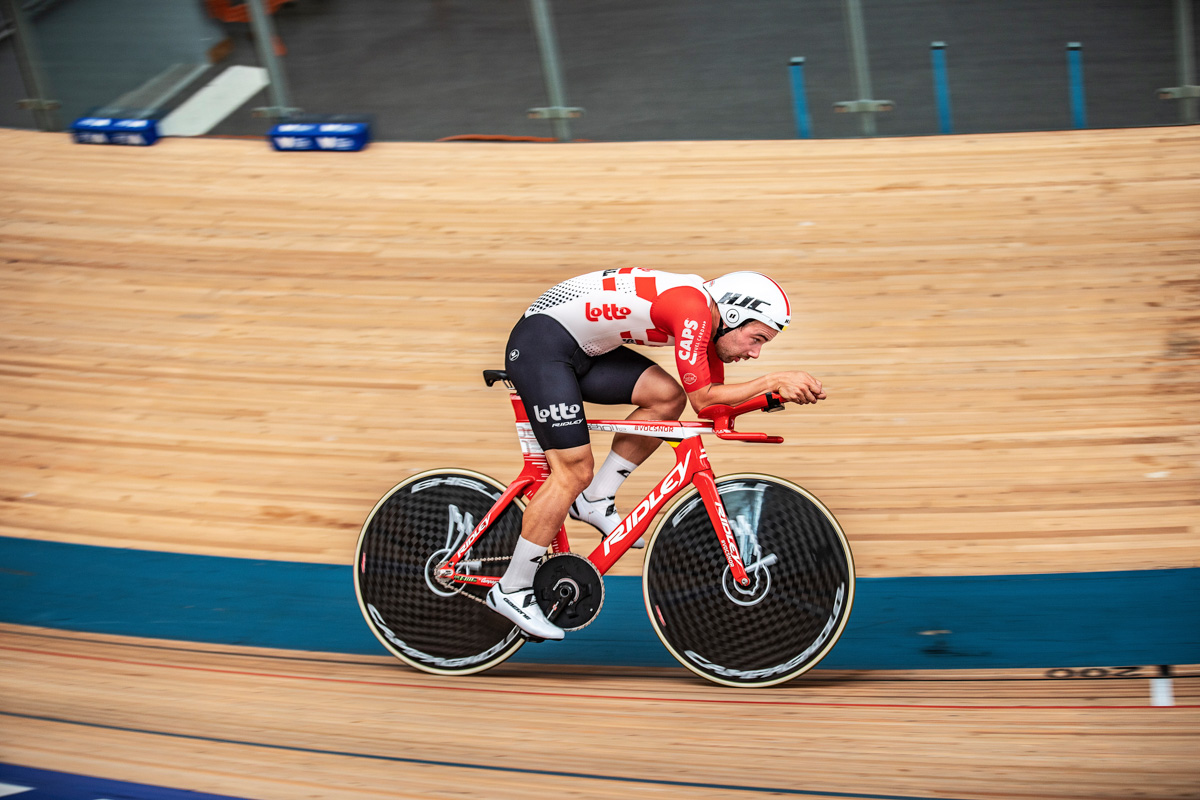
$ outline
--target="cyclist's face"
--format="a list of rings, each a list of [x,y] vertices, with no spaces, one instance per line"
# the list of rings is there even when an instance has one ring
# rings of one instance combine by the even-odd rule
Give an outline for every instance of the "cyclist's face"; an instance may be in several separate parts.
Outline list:
[[[719,358],[725,363],[730,363],[746,359],[755,359],[759,357],[762,347],[776,336],[778,332],[761,322],[754,320],[737,328],[718,339],[716,345],[716,351]]]

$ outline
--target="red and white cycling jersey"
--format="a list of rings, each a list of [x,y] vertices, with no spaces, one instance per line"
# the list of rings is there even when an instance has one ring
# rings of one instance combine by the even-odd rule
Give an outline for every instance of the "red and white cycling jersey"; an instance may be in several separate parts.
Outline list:
[[[569,279],[551,288],[530,306],[524,315],[545,314],[557,320],[574,338],[587,355],[598,356],[626,344],[674,347],[677,370],[687,392],[724,381],[723,367],[710,340],[712,324],[709,296],[702,287],[702,277],[638,268],[623,268],[598,271]]]

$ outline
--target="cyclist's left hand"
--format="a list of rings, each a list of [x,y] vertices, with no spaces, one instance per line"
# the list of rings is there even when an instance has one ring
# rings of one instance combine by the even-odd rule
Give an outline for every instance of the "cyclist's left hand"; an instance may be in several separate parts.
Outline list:
[[[776,385],[774,390],[784,401],[800,404],[811,404],[826,399],[827,395],[820,381],[807,372],[799,371],[778,373],[774,376]]]

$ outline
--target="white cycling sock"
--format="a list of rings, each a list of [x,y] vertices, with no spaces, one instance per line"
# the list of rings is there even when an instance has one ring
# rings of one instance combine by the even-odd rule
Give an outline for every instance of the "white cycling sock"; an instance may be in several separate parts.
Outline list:
[[[610,451],[603,465],[597,470],[591,483],[583,492],[585,498],[593,501],[615,496],[622,483],[638,465],[631,462],[615,453]]]
[[[527,539],[520,537],[515,547],[509,566],[499,582],[501,590],[507,593],[531,587],[536,570],[547,550],[546,546],[538,545]]]

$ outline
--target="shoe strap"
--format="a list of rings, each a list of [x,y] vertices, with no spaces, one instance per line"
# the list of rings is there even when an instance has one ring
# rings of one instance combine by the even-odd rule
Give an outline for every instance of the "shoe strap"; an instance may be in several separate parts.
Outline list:
[[[591,504],[597,504],[602,503],[607,500],[609,504],[604,513],[605,516],[616,515],[615,499],[615,495],[603,498],[600,498],[593,500],[587,497],[586,493],[580,493],[584,500]]]

